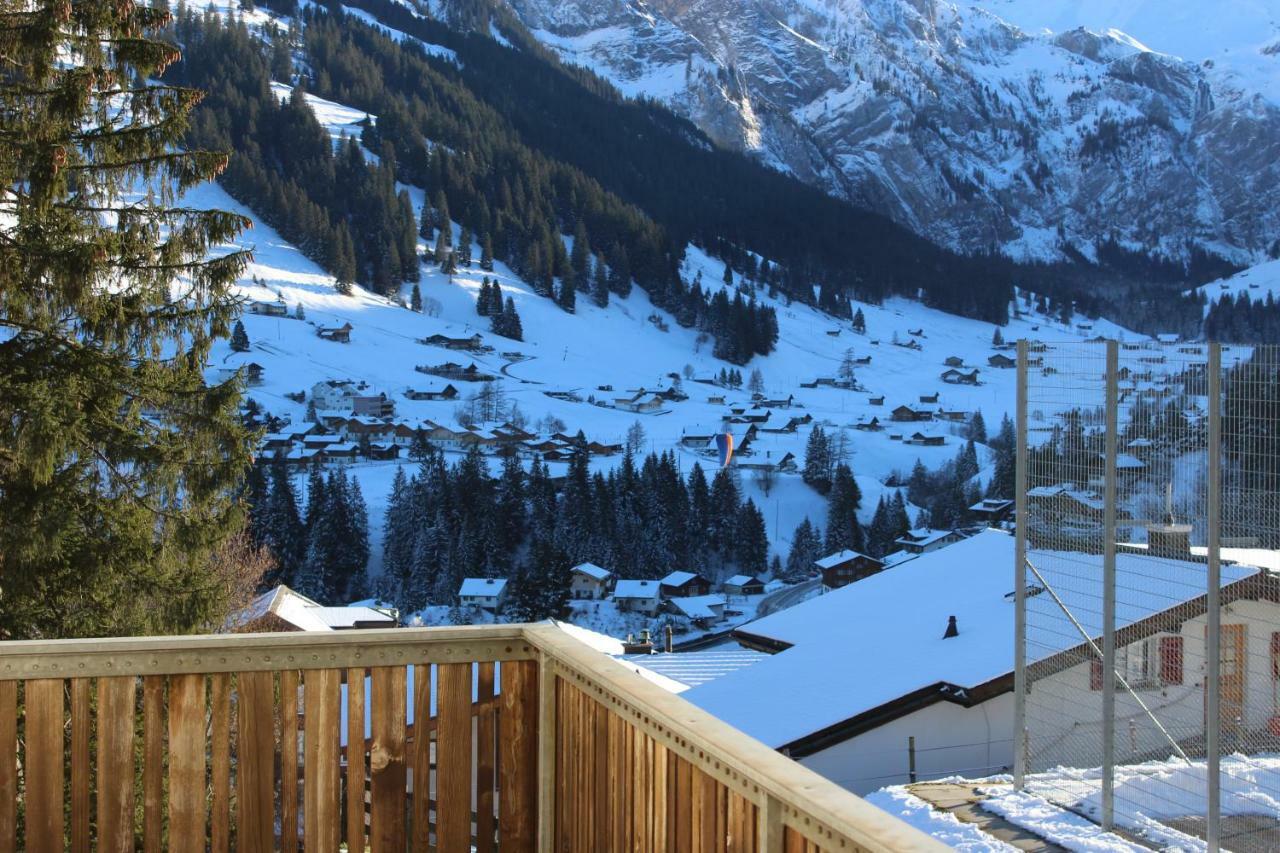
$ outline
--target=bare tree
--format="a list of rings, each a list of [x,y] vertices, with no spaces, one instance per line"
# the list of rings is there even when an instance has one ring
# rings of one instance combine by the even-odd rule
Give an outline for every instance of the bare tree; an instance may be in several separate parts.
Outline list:
[[[269,550],[254,543],[246,531],[242,530],[226,540],[209,558],[208,574],[223,602],[223,619],[206,627],[212,631],[228,630],[235,631],[238,627],[232,623],[234,617],[252,602],[267,575],[275,569],[277,563]]]
[[[628,429],[626,435],[626,450],[630,455],[635,456],[640,452],[646,439],[646,431],[641,423],[637,418]]]
[[[775,469],[771,466],[767,466],[756,470],[754,476],[754,482],[766,497],[769,496],[777,480],[777,474]]]

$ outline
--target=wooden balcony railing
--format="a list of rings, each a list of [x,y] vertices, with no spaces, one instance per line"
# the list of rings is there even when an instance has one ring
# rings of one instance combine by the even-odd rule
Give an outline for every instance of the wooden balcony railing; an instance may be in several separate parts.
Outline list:
[[[0,643],[0,851],[269,851],[445,851],[830,851],[942,849],[936,842],[548,625]]]

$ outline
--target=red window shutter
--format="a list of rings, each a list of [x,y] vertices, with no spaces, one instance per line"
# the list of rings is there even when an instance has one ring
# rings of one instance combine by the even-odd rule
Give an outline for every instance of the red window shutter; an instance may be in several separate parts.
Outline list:
[[[1103,686],[1103,673],[1102,662],[1096,658],[1090,659],[1090,690],[1101,690]]]
[[[1272,674],[1274,680],[1280,680],[1280,632],[1273,632],[1271,635],[1270,647]]]
[[[1181,685],[1183,681],[1183,637],[1179,636],[1160,637],[1159,649],[1160,653],[1160,674],[1161,682],[1166,685]]]

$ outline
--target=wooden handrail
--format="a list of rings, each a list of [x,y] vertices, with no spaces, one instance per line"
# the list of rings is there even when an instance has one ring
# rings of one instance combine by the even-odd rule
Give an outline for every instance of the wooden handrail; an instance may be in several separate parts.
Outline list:
[[[118,840],[110,847],[130,848],[139,828],[158,844],[167,749],[169,842],[202,845],[207,820],[213,850],[225,839],[233,817],[226,770],[235,762],[238,790],[234,821],[240,838],[271,846],[273,813],[282,827],[296,822],[297,775],[271,767],[272,750],[307,778],[307,843],[336,848],[341,780],[347,779],[349,801],[362,803],[366,782],[371,790],[369,829],[397,849],[404,839],[426,843],[428,815],[441,809],[430,829],[442,849],[462,849],[470,836],[479,850],[494,850],[492,803],[501,803],[501,850],[563,850],[565,839],[620,838],[642,826],[653,836],[687,834],[691,824],[734,837],[734,849],[849,851],[944,850],[941,844],[549,624],[13,642],[0,644],[0,850],[15,840],[19,784],[5,755],[18,752],[17,722],[26,720],[23,788],[29,828],[37,817],[49,823],[43,844],[28,843],[28,849],[61,849],[62,806],[53,792],[63,790],[62,733],[67,720],[83,727],[94,695],[99,747],[91,753],[87,739],[73,739],[69,755],[72,832],[86,831],[91,777],[129,780],[118,797],[107,788],[98,789],[98,837]],[[349,793],[353,763],[339,760],[341,682],[369,671],[375,683],[370,704],[354,700],[346,730],[369,756],[356,795]],[[489,803],[485,836],[472,833],[472,748],[476,753]],[[483,738],[473,726],[472,663],[489,686],[480,701],[497,712]],[[418,722],[438,727],[437,755],[407,737],[406,704],[412,702]],[[406,697],[406,668],[435,665],[438,695],[430,698],[421,692],[432,681],[419,676],[416,695]],[[205,779],[206,759],[214,769],[211,799],[185,790]],[[433,783],[410,791],[405,770]],[[135,765],[135,734],[146,746],[146,759]],[[134,800],[147,803],[144,822],[135,825]],[[297,699],[304,691],[307,714],[301,728]],[[363,738],[365,713],[372,714],[373,737]],[[236,722],[233,750],[230,730],[234,689]],[[287,742],[306,747],[302,763]],[[280,796],[273,795],[272,773],[281,778]],[[493,697],[495,661],[502,690]],[[133,771],[141,772],[141,790],[133,791]],[[424,704],[439,699],[438,718]],[[279,719],[278,745],[270,720]],[[406,825],[406,794],[413,817]]]
[[[631,726],[639,729],[725,785],[757,803],[765,824],[775,813],[783,823],[820,844],[824,850],[859,849],[872,851],[947,850],[946,846],[688,702],[653,683],[609,657],[602,655],[550,624],[525,626],[525,637],[550,660],[555,674],[572,682],[623,716]],[[775,835],[772,826],[761,832],[761,850],[770,849],[765,838]]]

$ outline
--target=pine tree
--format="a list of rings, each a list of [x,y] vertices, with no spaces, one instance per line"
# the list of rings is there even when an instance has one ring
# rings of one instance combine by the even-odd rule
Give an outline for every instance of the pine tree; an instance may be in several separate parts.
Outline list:
[[[913,466],[907,485],[907,500],[918,506],[922,506],[927,502],[931,486],[928,471],[918,457]]]
[[[792,583],[798,582],[809,576],[814,570],[814,562],[821,557],[822,543],[819,535],[807,517],[797,527],[792,537],[792,544],[785,567],[785,580]]]
[[[865,317],[861,308],[858,308],[855,313],[852,320],[852,327],[855,332],[862,333],[866,333],[866,324]]]
[[[492,272],[494,267],[494,257],[491,237],[486,233],[481,240],[481,251],[479,264],[482,270]]]
[[[420,287],[416,282],[412,287],[410,305],[411,310],[418,312],[422,312],[422,297]]]
[[[512,298],[507,297],[504,309],[500,315],[493,318],[493,331],[497,334],[519,341],[523,340],[522,326]]]
[[[609,283],[607,269],[602,257],[596,254],[594,264],[594,275],[592,281],[592,295],[595,302],[599,307],[607,307],[609,300]]]
[[[230,289],[249,257],[242,250],[206,261],[208,247],[232,242],[249,221],[237,213],[166,206],[170,194],[211,178],[225,168],[228,156],[183,145],[188,115],[200,100],[196,91],[147,83],[180,57],[176,48],[152,37],[170,22],[168,12],[143,3],[97,4],[35,0],[7,6],[0,18],[0,51],[5,63],[0,98],[5,143],[0,146],[0,184],[6,192],[0,229],[0,424],[0,546],[5,584],[0,601],[0,636],[10,639],[181,632],[221,623],[226,592],[207,578],[213,556],[245,522],[237,495],[250,463],[251,442],[238,417],[238,383],[205,384],[202,373],[215,340],[227,337],[238,308]],[[128,194],[140,185],[158,190],[136,202]],[[186,275],[181,301],[170,287],[179,272]]]
[[[742,505],[737,522],[737,530],[734,545],[734,558],[740,572],[761,577],[765,573],[767,566],[769,545],[763,516],[753,501],[749,499]]]
[[[564,310],[569,313],[574,313],[576,306],[576,286],[574,274],[570,271],[566,271],[565,275],[562,277],[556,300],[557,304]]]
[[[812,428],[806,447],[805,456],[801,479],[821,494],[825,494],[831,489],[831,454],[829,442],[825,432],[820,425],[816,424]]]
[[[306,534],[299,512],[297,498],[289,472],[282,458],[277,456],[270,466],[270,491],[266,499],[264,517],[263,545],[269,548],[279,564],[280,583],[293,583],[294,577],[305,555]]]
[[[865,549],[864,533],[856,515],[861,503],[861,493],[851,470],[848,466],[842,463],[836,467],[831,487],[828,506],[828,516],[825,547],[829,553],[847,549],[857,551]]]
[[[401,607],[412,564],[414,541],[413,519],[411,514],[409,482],[402,467],[396,469],[388,499],[383,525],[383,570],[377,591],[379,598]]]
[[[461,228],[457,253],[457,260],[459,265],[463,268],[469,268],[472,263],[472,252],[473,236],[470,228],[465,226]]]
[[[250,342],[242,321],[237,320],[234,326],[230,341],[230,347],[233,352],[247,352],[250,348]]]
[[[986,444],[988,440],[987,428],[981,411],[975,411],[969,422],[967,432],[967,437],[973,441],[980,444]]]
[[[997,326],[994,330],[991,342],[992,346],[1002,346],[1005,342],[1001,329]]]
[[[301,321],[305,319],[305,311],[302,303],[298,302],[296,305],[294,315],[296,319]]]

